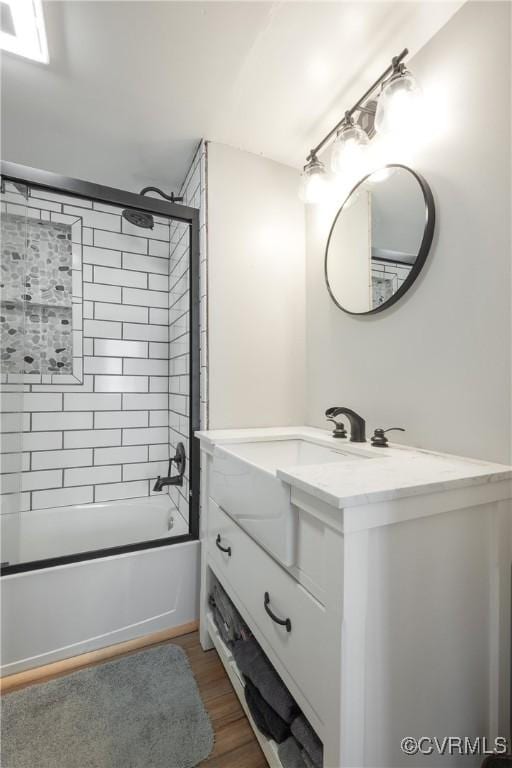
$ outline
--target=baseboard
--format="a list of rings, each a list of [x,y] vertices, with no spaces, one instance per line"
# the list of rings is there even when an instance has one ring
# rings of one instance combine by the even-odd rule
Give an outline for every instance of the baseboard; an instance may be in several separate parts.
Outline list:
[[[72,672],[86,666],[102,661],[114,658],[117,656],[196,631],[198,627],[198,621],[193,621],[182,625],[162,630],[130,640],[61,660],[42,666],[16,673],[0,678],[0,692],[4,693],[23,686],[43,680],[60,674]]]

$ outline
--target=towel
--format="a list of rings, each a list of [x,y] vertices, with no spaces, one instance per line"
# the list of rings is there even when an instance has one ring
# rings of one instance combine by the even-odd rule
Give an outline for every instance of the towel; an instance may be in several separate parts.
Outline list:
[[[210,604],[216,607],[224,625],[224,630],[219,629],[225,642],[230,646],[237,640],[244,639],[251,637],[250,631],[221,585],[215,580],[210,597]]]
[[[301,754],[306,767],[307,768],[322,768],[322,765],[318,765],[313,762],[306,751],[302,748]]]
[[[306,764],[302,757],[300,747],[295,739],[291,736],[285,741],[278,746],[278,755],[283,767],[284,768],[306,768]]]
[[[252,683],[249,678],[245,678],[245,698],[251,713],[256,724],[262,733],[275,741],[279,744],[291,735],[289,726],[269,705],[260,694],[258,690]]]
[[[322,743],[309,723],[301,713],[291,724],[291,732],[295,738],[307,753],[314,765],[320,768],[323,764],[323,747]]]
[[[239,641],[234,644],[233,651],[234,659],[241,673],[251,681],[265,700],[286,723],[290,724],[295,719],[299,712],[297,704],[265,655],[254,638],[244,641]]]

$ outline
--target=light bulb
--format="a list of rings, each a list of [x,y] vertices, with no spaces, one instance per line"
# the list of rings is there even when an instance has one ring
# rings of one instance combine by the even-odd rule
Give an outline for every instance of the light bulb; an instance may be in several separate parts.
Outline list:
[[[319,202],[325,197],[327,190],[327,175],[324,164],[314,156],[306,165],[301,176],[301,184],[299,194],[302,201],[307,204],[314,204]]]
[[[378,99],[375,120],[375,128],[379,133],[388,134],[392,133],[403,134],[412,131],[420,124],[422,109],[422,91],[416,80],[409,71],[403,69],[396,73],[385,83]]]
[[[351,175],[357,173],[362,167],[365,157],[366,146],[369,144],[369,138],[365,131],[359,126],[352,123],[341,129],[338,133],[332,149],[331,162],[332,170],[336,173],[345,172]]]

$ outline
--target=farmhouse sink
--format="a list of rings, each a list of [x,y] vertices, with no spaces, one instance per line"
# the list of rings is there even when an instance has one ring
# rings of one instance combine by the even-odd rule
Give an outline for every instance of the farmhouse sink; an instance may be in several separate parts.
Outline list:
[[[277,470],[292,467],[341,463],[365,460],[372,455],[360,450],[351,449],[346,443],[340,449],[301,437],[285,439],[279,439],[249,442],[235,442],[225,446],[214,446],[211,480],[211,493],[213,500],[257,541],[284,565],[289,567],[294,564],[296,553],[297,511],[290,501],[290,487],[276,476]]]

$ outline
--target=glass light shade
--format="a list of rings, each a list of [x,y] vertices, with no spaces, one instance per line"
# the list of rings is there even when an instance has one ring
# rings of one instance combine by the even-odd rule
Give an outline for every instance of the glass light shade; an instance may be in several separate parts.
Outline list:
[[[378,99],[375,120],[375,129],[380,133],[386,134],[395,133],[406,133],[418,126],[420,121],[423,101],[421,88],[411,73],[406,70],[393,76],[385,83]]]
[[[301,183],[299,193],[300,199],[307,204],[314,204],[320,202],[324,197],[327,191],[327,174],[324,164],[316,158],[313,158],[305,167],[301,177]]]
[[[341,129],[338,133],[332,149],[331,160],[331,164],[332,170],[336,173],[343,172],[352,173],[358,170],[361,166],[364,160],[366,146],[369,144],[369,138],[365,131],[358,125],[354,124]]]

